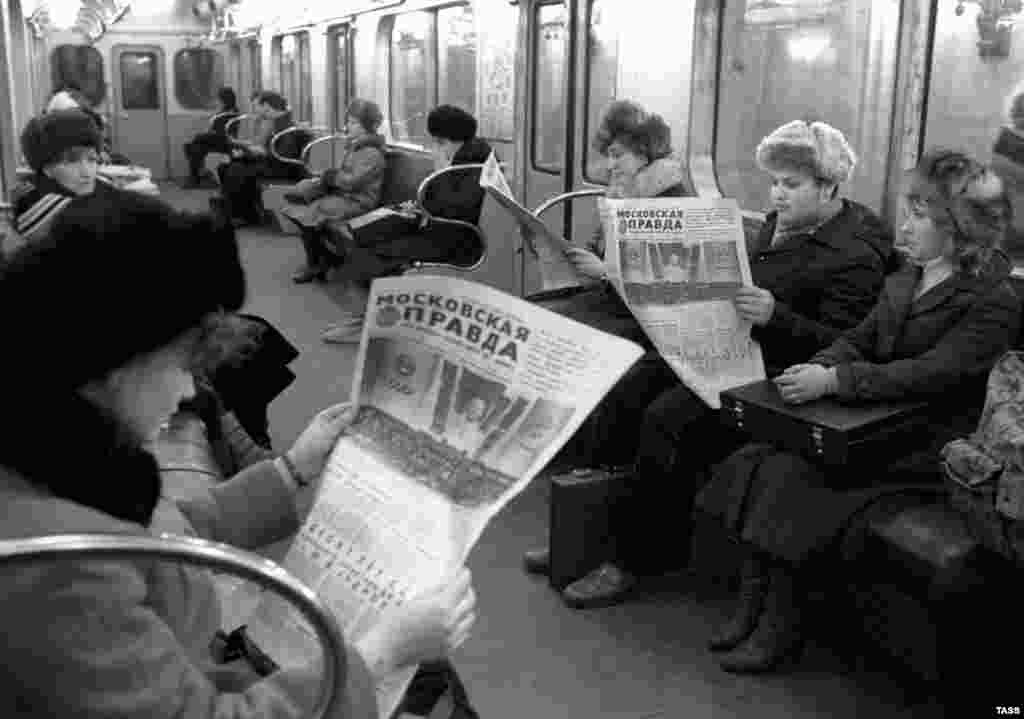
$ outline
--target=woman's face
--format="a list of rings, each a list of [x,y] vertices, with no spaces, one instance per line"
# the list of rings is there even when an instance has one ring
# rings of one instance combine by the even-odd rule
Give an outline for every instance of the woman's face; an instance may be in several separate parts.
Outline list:
[[[771,200],[773,209],[777,211],[779,225],[783,227],[798,227],[816,224],[821,214],[823,206],[830,200],[835,186],[821,184],[807,171],[795,169],[782,169],[769,172],[771,179]]]
[[[901,202],[904,219],[900,227],[900,233],[895,246],[909,261],[915,264],[922,264],[942,256],[953,257],[953,243],[951,235],[945,230],[936,225],[926,204],[919,201],[912,201],[904,197]]]
[[[446,162],[450,162],[454,155],[463,144],[446,138],[435,136],[431,136],[432,145],[431,149],[434,154],[443,158]]]
[[[346,121],[346,131],[349,136],[353,138],[362,136],[368,134],[361,122],[358,118],[352,115],[348,115]]]
[[[74,147],[64,152],[58,161],[44,168],[43,173],[52,179],[69,191],[76,195],[87,195],[94,192],[99,161],[99,155],[95,148],[87,147]]]
[[[141,442],[156,438],[161,428],[177,410],[180,403],[196,394],[190,365],[193,354],[193,334],[189,336],[154,352],[140,356],[110,374],[101,392],[103,400],[114,413],[135,435]]]
[[[631,181],[648,162],[646,156],[634,152],[621,142],[615,139],[608,147],[606,159],[611,181]]]

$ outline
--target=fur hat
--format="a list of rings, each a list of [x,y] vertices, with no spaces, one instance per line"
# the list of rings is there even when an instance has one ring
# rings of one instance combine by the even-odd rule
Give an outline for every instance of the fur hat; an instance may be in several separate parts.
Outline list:
[[[60,90],[52,96],[45,110],[47,113],[57,111],[71,109],[81,109],[81,104],[71,91],[65,90]]]
[[[74,147],[92,147],[98,151],[102,150],[102,137],[94,119],[86,112],[76,109],[54,111],[31,119],[22,132],[21,141],[23,155],[32,169],[38,172],[58,159],[65,151]]]
[[[378,105],[374,101],[360,99],[356,98],[349,105],[346,112],[347,116],[351,116],[357,118],[363,128],[369,133],[377,133],[383,119],[383,114]]]
[[[756,161],[761,170],[800,169],[809,172],[816,178],[834,184],[839,184],[849,180],[858,159],[841,131],[823,122],[810,122],[799,120],[784,124],[762,140],[756,148]]]
[[[191,215],[175,211],[159,200],[128,192],[113,190],[101,204],[88,197],[75,198],[62,213],[46,238],[17,250],[0,270],[0,306],[23,309],[8,316],[7,337],[21,350],[4,352],[0,363],[4,376],[16,377],[27,393],[44,386],[51,391],[71,390],[103,377],[137,357],[165,346],[218,310],[236,311],[245,299],[245,281],[233,228],[209,215]],[[59,300],[53,289],[60,287]]]

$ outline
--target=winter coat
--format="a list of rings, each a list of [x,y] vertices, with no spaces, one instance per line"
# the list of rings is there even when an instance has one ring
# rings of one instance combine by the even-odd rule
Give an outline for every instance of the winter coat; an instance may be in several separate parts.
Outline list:
[[[33,178],[31,183],[19,188],[14,204],[15,229],[21,239],[26,242],[36,242],[46,237],[58,216],[77,196],[49,177],[40,173]],[[104,204],[111,203],[116,195],[123,191],[116,188],[107,181],[98,177],[91,197]]]
[[[713,478],[698,497],[698,506],[718,518],[743,539],[783,559],[799,562],[828,547],[856,514],[881,497],[897,494],[932,494],[943,491],[938,474],[938,452],[950,439],[970,433],[976,424],[985,398],[985,380],[995,361],[1013,344],[1020,325],[1020,301],[1009,283],[1009,262],[999,254],[981,277],[958,272],[914,299],[920,271],[910,266],[888,277],[876,307],[860,324],[811,358],[810,362],[837,368],[840,401],[889,401],[914,398],[929,400],[929,432],[899,438],[904,444],[873,461],[870,457],[854,466],[826,471],[802,457],[764,444],[747,445],[716,468]]]

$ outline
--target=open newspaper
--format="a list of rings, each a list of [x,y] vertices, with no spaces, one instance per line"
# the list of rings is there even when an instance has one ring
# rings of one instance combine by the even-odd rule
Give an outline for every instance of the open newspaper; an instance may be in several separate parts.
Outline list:
[[[495,155],[491,152],[481,172],[480,184],[500,205],[508,211],[518,224],[524,245],[537,259],[544,291],[577,286],[588,280],[579,274],[567,258],[565,250],[571,246],[563,237],[553,232],[533,213],[516,200],[506,180]]]
[[[688,387],[712,407],[720,408],[720,391],[766,378],[760,346],[750,338],[750,324],[740,319],[733,302],[738,288],[752,283],[742,224],[742,213],[735,199],[672,198],[654,199],[601,199],[609,279],[660,353]]]
[[[335,447],[327,463],[316,502],[282,564],[313,588],[331,606],[350,641],[355,640],[384,612],[432,586],[464,561],[490,519],[534,477],[576,430],[599,401],[642,352],[638,345],[597,331],[485,286],[449,277],[413,276],[379,279],[373,283],[352,389],[352,401],[359,407],[356,420]],[[315,643],[280,600],[265,598],[248,621],[250,634],[283,666],[316,661]],[[392,716],[414,672],[408,669],[377,688],[381,717]]]

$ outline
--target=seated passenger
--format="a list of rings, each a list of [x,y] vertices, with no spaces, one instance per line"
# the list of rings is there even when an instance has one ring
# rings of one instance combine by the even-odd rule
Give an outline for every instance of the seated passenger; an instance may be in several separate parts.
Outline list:
[[[797,455],[765,445],[748,445],[719,466],[697,501],[701,509],[722,520],[743,544],[747,552],[737,613],[709,643],[722,667],[731,672],[767,671],[802,646],[800,607],[810,569],[821,571],[838,560],[830,551],[851,520],[879,498],[897,493],[944,493],[937,453],[951,439],[972,432],[982,410],[987,376],[996,360],[1009,348],[1020,325],[1020,302],[1009,283],[1010,264],[999,249],[1012,213],[1002,182],[994,173],[959,151],[931,150],[909,174],[904,197],[904,218],[898,248],[909,262],[904,269],[888,277],[878,302],[865,320],[804,363],[788,367],[775,381],[785,402],[800,404],[831,395],[842,401],[891,401],[921,399],[930,401],[928,435],[900,436],[899,458],[865,458],[854,466],[828,470]]]
[[[302,180],[286,198],[293,202],[281,210],[281,214],[299,226],[306,255],[306,266],[293,278],[296,283],[305,283],[317,279],[325,279],[327,268],[327,258],[318,232],[326,221],[342,221],[365,213],[379,206],[387,160],[383,151],[386,139],[377,132],[383,117],[378,105],[371,101],[356,99],[348,106],[346,124],[347,139],[339,166],[328,170],[318,179]]]
[[[66,209],[45,241],[21,249],[0,270],[0,307],[33,307],[33,312],[11,312],[6,319],[10,342],[33,351],[1,353],[0,368],[11,382],[0,408],[6,437],[0,448],[0,539],[14,539],[78,532],[148,536],[161,489],[156,462],[141,446],[193,390],[190,368],[199,323],[212,311],[238,309],[244,299],[245,281],[232,228],[207,217],[184,215],[146,197],[123,192],[114,208],[77,200]],[[0,567],[0,620],[3,634],[0,712],[3,716],[130,717],[307,717],[322,682],[319,667],[294,665],[245,684],[212,657],[211,640],[220,626],[220,604],[209,573],[171,563],[113,559],[41,561]],[[234,478],[179,506],[199,535],[247,547],[261,546],[298,529],[295,494],[317,477],[335,440],[353,416],[344,404],[322,411],[296,444],[306,449],[253,465]],[[474,598],[466,569],[448,583],[383,617],[349,650],[340,681],[345,695],[338,718],[377,717],[372,680],[392,670],[444,655],[464,639],[473,621]],[[136,265],[140,238],[169,250],[141,273]],[[124,312],[125,301],[146,307],[144,321]],[[76,301],[52,303],[54,286]]]
[[[224,128],[229,121],[239,116],[235,91],[229,87],[223,87],[217,92],[220,105],[213,123],[208,131],[197,134],[192,140],[184,145],[184,151],[189,164],[189,175],[185,184],[186,188],[199,187],[204,161],[208,153],[219,153],[230,155],[233,146],[231,139],[237,136],[237,126],[229,132]]]
[[[92,118],[81,110],[70,109],[53,111],[30,120],[21,135],[22,153],[35,174],[30,182],[21,188],[14,202],[15,229],[23,241],[35,242],[44,238],[55,220],[76,196],[95,196],[101,204],[108,202],[110,195],[119,191],[98,177],[99,156],[102,146],[102,138]]]
[[[278,133],[295,125],[284,97],[275,92],[265,91],[256,99],[256,115],[265,122],[259,142],[250,143],[234,142],[235,147],[241,151],[241,155],[219,169],[221,176],[221,200],[223,213],[238,225],[247,224],[259,224],[263,220],[262,189],[264,182],[272,179],[298,181],[305,173],[305,167],[281,162],[271,155],[271,142]],[[286,136],[278,143],[277,152],[282,157],[298,159],[303,148],[300,133],[296,132]]]
[[[735,302],[739,315],[753,324],[752,335],[760,344],[769,377],[816,352],[865,317],[879,294],[891,249],[891,239],[881,220],[868,208],[840,196],[838,186],[849,178],[857,161],[842,132],[824,123],[797,121],[785,124],[761,141],[756,150],[757,165],[771,176],[773,211],[769,213],[754,246],[748,247],[753,286],[739,288]],[[591,463],[628,464],[635,460],[634,491],[616,509],[614,531],[620,543],[620,556],[564,589],[565,601],[578,609],[619,602],[636,584],[638,575],[657,575],[685,564],[689,555],[694,496],[705,481],[707,469],[745,442],[744,435],[723,428],[715,411],[676,378],[664,361],[653,352],[628,371],[600,406],[594,420]],[[547,551],[529,552],[525,560],[529,571],[547,571]],[[666,552],[660,525],[674,527],[673,551]]]
[[[687,187],[681,164],[672,157],[671,130],[661,116],[647,112],[638,104],[625,99],[612,103],[603,115],[593,142],[596,151],[606,159],[609,173],[608,198],[625,198],[681,197],[693,194]],[[529,298],[548,309],[594,327],[632,340],[651,347],[646,336],[610,283],[606,281],[606,268],[602,259],[604,252],[603,226],[599,224],[588,248],[572,248],[570,259],[581,274],[589,277],[590,281],[577,288],[540,293]]]
[[[95,108],[78,85],[72,83],[68,83],[55,91],[43,112],[46,113],[61,110],[78,109],[90,116],[96,125],[102,140],[102,145],[100,155],[100,164],[129,165],[127,158],[112,151],[107,124],[102,116]]]
[[[420,208],[413,203],[405,203],[383,218],[353,231],[346,223],[328,223],[334,238],[330,245],[341,253],[340,278],[349,282],[352,311],[337,325],[328,329],[322,338],[327,342],[346,343],[359,341],[369,285],[374,278],[388,275],[414,261],[435,262],[457,262],[462,254],[476,250],[478,239],[463,228],[430,223],[426,213],[438,217],[478,224],[485,191],[479,185],[479,169],[446,174],[431,183],[424,198],[424,206]],[[470,114],[457,106],[441,105],[430,111],[427,118],[427,130],[431,137],[435,170],[465,164],[482,164],[493,151],[487,142],[476,136],[477,120]]]

